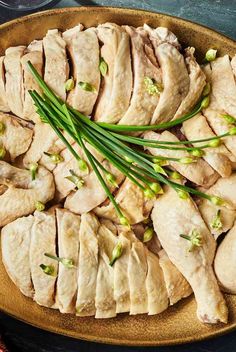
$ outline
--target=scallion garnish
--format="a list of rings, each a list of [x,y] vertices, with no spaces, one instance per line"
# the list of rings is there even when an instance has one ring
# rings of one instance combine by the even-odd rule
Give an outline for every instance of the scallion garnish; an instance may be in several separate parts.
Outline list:
[[[5,155],[6,155],[6,151],[4,147],[0,147],[0,160],[4,159]]]
[[[38,169],[38,164],[36,163],[32,163],[29,165],[29,169],[31,173],[31,176],[32,180],[35,180],[37,171]]]
[[[96,88],[89,83],[88,82],[84,82],[80,81],[82,82],[78,82],[79,87],[83,90],[89,92],[96,92]]]
[[[64,161],[64,159],[61,155],[56,153],[52,153],[44,152],[44,154],[50,158],[52,162],[52,163],[57,164],[58,164]]]
[[[100,60],[99,65],[99,69],[103,77],[106,76],[108,70],[108,66],[105,60],[103,60],[105,59],[101,57]]]
[[[189,241],[190,243],[189,252],[193,251],[195,248],[196,247],[200,247],[202,244],[202,237],[200,233],[195,229],[193,229],[190,233],[189,235],[181,234],[180,233],[180,237]]]
[[[36,210],[41,212],[42,211],[45,209],[45,206],[42,202],[38,201],[35,203],[35,206]]]
[[[150,227],[146,229],[143,235],[143,241],[144,243],[149,242],[152,238],[154,234],[154,229],[151,227]]]
[[[6,127],[4,123],[2,122],[0,122],[0,135],[1,137],[4,133],[6,129]]]
[[[212,220],[212,222],[210,224],[211,228],[214,229],[218,230],[222,229],[223,225],[222,226],[221,215],[221,211],[222,210],[218,209],[216,214]]]
[[[84,185],[84,180],[77,175],[76,174],[73,170],[69,170],[70,174],[71,175],[64,177],[67,179],[73,183],[74,183],[78,190],[79,189]]]
[[[111,266],[113,266],[117,259],[119,259],[121,257],[123,250],[123,248],[121,242],[118,242],[114,248],[112,252],[112,257],[109,264]]]
[[[55,268],[51,265],[49,265],[41,264],[40,267],[46,275],[53,276],[55,276]]]
[[[64,265],[65,267],[69,269],[76,268],[76,265],[75,267],[73,259],[63,258],[62,256],[62,258],[52,255],[48,253],[44,253],[45,256],[51,259],[55,260],[60,263]]]

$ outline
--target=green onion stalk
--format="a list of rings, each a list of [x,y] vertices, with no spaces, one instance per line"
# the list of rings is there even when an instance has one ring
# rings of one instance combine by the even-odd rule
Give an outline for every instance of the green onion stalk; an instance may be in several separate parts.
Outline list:
[[[188,164],[195,161],[195,156],[203,156],[203,148],[208,148],[214,141],[229,135],[228,133],[220,136],[192,141],[162,142],[139,138],[139,137],[128,136],[117,133],[120,131],[139,131],[168,128],[179,124],[196,115],[207,104],[205,96],[197,105],[190,114],[171,122],[154,126],[124,126],[128,129],[119,128],[123,126],[98,123],[93,121],[68,105],[54,94],[53,92],[46,84],[30,62],[28,62],[29,69],[38,84],[42,90],[43,94],[41,97],[36,91],[29,91],[42,122],[48,123],[82,167],[85,163],[67,140],[63,132],[65,132],[80,146],[103,188],[107,196],[113,205],[122,225],[129,226],[129,222],[120,209],[111,191],[109,186],[118,187],[116,177],[108,170],[104,166],[87,148],[87,143],[94,147],[111,164],[143,191],[146,198],[151,198],[162,192],[161,184],[167,185],[175,189],[181,198],[186,199],[190,193],[212,201],[214,204],[223,205],[223,200],[215,196],[208,195],[193,188],[174,182],[174,178],[171,178],[172,172],[162,166],[171,161],[175,161]],[[134,150],[132,145],[149,146],[160,149],[185,150],[191,153],[193,157],[177,158],[171,158],[159,156],[153,157],[138,150]],[[186,144],[199,143],[208,142],[200,147],[178,147],[178,144]],[[229,131],[232,136],[233,131]]]

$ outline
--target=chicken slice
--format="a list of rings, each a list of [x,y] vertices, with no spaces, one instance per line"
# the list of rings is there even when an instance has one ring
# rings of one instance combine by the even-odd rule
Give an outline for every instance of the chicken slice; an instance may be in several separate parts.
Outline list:
[[[203,71],[197,62],[194,56],[195,48],[191,47],[185,48],[185,60],[186,66],[188,70],[190,83],[189,86],[189,90],[186,96],[182,101],[175,114],[173,119],[179,118],[190,112],[199,100],[204,87],[206,83],[206,77]]]
[[[74,214],[64,209],[59,209],[59,207],[56,211],[57,224],[58,236],[58,254],[60,258],[72,259],[74,268],[69,268],[65,267],[62,263],[59,263],[57,284],[56,299],[59,309],[61,313],[75,313],[75,308],[77,288],[77,269],[79,253],[79,238],[80,220],[80,216]],[[90,272],[88,271],[88,272],[90,276]]]
[[[70,170],[73,170],[77,176],[82,177],[86,177],[92,170],[92,169],[85,154],[81,148],[79,147],[77,143],[73,143],[72,146],[77,153],[82,159],[86,161],[89,170],[80,170],[78,162],[75,158],[67,148],[63,150],[60,154],[64,160],[56,166],[53,171],[57,193],[57,199],[60,200],[64,198],[72,191],[76,188],[75,184],[68,180],[66,177],[70,175]],[[105,159],[97,150],[87,143],[84,144],[90,152],[101,162]]]
[[[140,188],[127,178],[126,179],[121,186],[118,191],[115,198],[117,203],[119,205],[122,212],[127,218],[130,224],[132,225],[140,222],[147,218],[153,206],[154,201],[146,199],[143,192]],[[97,216],[106,218],[110,219],[116,223],[119,223],[119,219],[113,205],[110,201],[107,205],[103,205],[94,209],[94,211]]]
[[[69,74],[69,67],[67,58],[66,53],[66,45],[65,41],[62,37],[60,32],[56,29],[48,30],[46,35],[43,39],[43,46],[45,57],[45,63],[44,80],[48,85],[62,100],[66,100],[66,96],[65,83],[67,81]]]
[[[233,116],[236,116],[236,83],[228,55],[217,58],[216,60],[212,61],[211,65],[212,69],[211,81],[212,89],[212,94],[215,98],[221,110],[222,110]]]
[[[117,241],[117,237],[107,228],[103,225],[100,225],[98,232],[99,256],[99,260],[97,276],[96,289],[96,296],[95,301],[96,313],[95,318],[110,318],[116,316],[116,302],[114,298],[114,268],[111,266],[109,264],[112,257],[112,252],[115,246]]]
[[[36,111],[33,101],[31,97],[28,92],[28,90],[35,90],[39,93],[41,93],[40,89],[34,78],[28,68],[27,63],[29,60],[33,65],[38,72],[42,77],[43,69],[43,49],[42,40],[39,41],[35,40],[27,47],[25,55],[21,58],[21,62],[23,70],[23,75],[25,95],[24,99],[23,108],[23,118],[27,120],[33,120],[35,123],[40,122],[40,118]]]
[[[182,299],[187,297],[191,295],[192,291],[191,287],[185,278],[173,263],[171,262],[166,253],[163,249],[158,253],[159,255],[159,264],[162,270],[164,278],[165,286],[168,294],[168,298],[171,306],[172,305],[173,305]]]
[[[77,30],[69,30],[63,33],[63,37],[67,44],[73,66],[73,73],[75,84],[75,88],[68,94],[68,103],[75,108],[86,115],[91,115],[95,103],[98,95],[100,83],[99,58],[99,45],[97,36],[94,28],[90,28],[83,31],[77,26]],[[81,82],[91,85],[91,89],[84,89],[78,84]]]
[[[3,56],[1,56],[0,59],[0,111],[7,112],[11,111],[8,105],[6,94],[5,85],[5,72],[4,61],[5,57]]]
[[[231,66],[236,80],[236,56],[235,54],[231,61]]]
[[[100,205],[104,201],[106,200],[107,196],[94,171],[92,171],[88,176],[84,178],[84,184],[81,188],[74,192],[71,192],[66,199],[64,207],[75,213],[82,214],[88,212]],[[101,164],[112,174],[113,174],[116,179],[118,185],[123,181],[124,175],[113,166],[106,160]],[[108,185],[112,193],[115,189],[115,186],[111,185]]]
[[[172,45],[177,49],[180,50],[181,48],[181,46],[176,35],[167,28],[165,27],[158,27],[153,30],[149,25],[145,24],[144,24],[143,28],[152,35],[152,38],[154,46],[157,46],[163,43],[168,43]]]
[[[21,63],[21,58],[24,54],[26,46],[19,46],[15,47],[11,47],[6,50],[4,62],[6,73],[5,72],[6,82],[5,88],[6,90],[6,95],[9,107],[12,112],[19,117],[23,117],[23,110],[24,94],[23,77],[23,73]]]
[[[9,154],[12,162],[20,155],[24,154],[28,149],[30,145],[32,140],[33,132],[30,128],[24,126],[24,122],[8,114],[0,112],[0,123],[3,123],[5,129],[2,135],[0,133],[0,145],[2,145]]]
[[[37,123],[34,127],[34,134],[32,143],[30,147],[25,155],[23,159],[24,165],[27,166],[31,163],[37,163],[42,157],[44,152],[46,152],[56,143],[57,139],[58,139],[56,134],[54,131],[48,124],[44,123]]]
[[[148,271],[148,267],[147,260],[146,250],[144,246],[140,241],[136,240],[131,240],[132,242],[131,246],[129,262],[128,267],[128,271],[130,290],[130,315],[134,315],[139,314],[148,313],[149,309],[148,302],[148,296],[146,284],[146,279]]]
[[[149,94],[147,87],[145,85],[145,80],[148,79],[154,80],[157,84],[161,85],[161,73],[159,68],[150,42],[147,33],[142,28],[136,29],[125,25],[125,28],[130,37],[131,41],[134,80],[133,87],[133,93],[131,98],[130,105],[124,116],[120,119],[119,124],[134,125],[148,125],[159,100],[159,94]]]
[[[204,116],[206,117],[209,124],[216,135],[220,135],[228,132],[230,128],[234,126],[227,123],[221,116],[221,112],[210,108],[207,108],[204,112]],[[230,159],[233,163],[234,162],[236,161],[236,136],[226,136],[228,137],[222,139],[226,147],[231,153]]]
[[[216,253],[214,264],[215,273],[220,285],[223,289],[224,292],[227,292],[232,294],[236,294],[236,264],[235,260],[236,254],[236,224],[234,224],[233,228],[229,231],[219,246]]]
[[[91,316],[95,315],[95,304],[96,288],[98,265],[98,242],[97,233],[100,225],[96,217],[91,213],[87,213],[81,215],[81,222],[79,234],[79,245],[80,249],[79,254],[78,279],[78,288],[76,304],[76,315],[81,316]]]
[[[146,280],[146,287],[148,299],[148,315],[152,315],[161,313],[168,308],[168,297],[164,279],[162,271],[160,266],[158,257],[150,251],[146,250],[147,260],[147,264],[148,268]]]
[[[102,89],[98,101],[95,113],[95,120],[111,123],[117,123],[124,115],[128,109],[132,90],[132,79],[131,60],[129,36],[123,28],[113,23],[105,23],[97,27],[98,38],[103,44],[101,48],[101,56],[108,66],[108,70],[103,79]]]
[[[197,315],[200,321],[206,323],[213,323],[222,322],[226,323],[228,314],[226,304],[218,286],[212,267],[216,247],[216,243],[209,231],[195,205],[191,198],[185,200],[180,199],[176,191],[168,186],[164,188],[165,193],[156,202],[152,213],[152,217],[154,228],[163,247],[171,261],[185,277],[192,287],[197,303]],[[201,242],[199,247],[195,247],[190,251],[191,242],[179,236],[182,234],[190,236],[192,231],[196,231],[200,235]]]
[[[34,300],[40,305],[53,308],[55,301],[55,289],[56,279],[58,268],[58,263],[57,261],[47,257],[43,254],[47,253],[51,255],[56,256],[56,228],[55,209],[51,210],[47,212],[41,212],[35,211],[34,216],[35,220],[32,228],[30,248],[30,264],[32,280],[35,292],[34,295]],[[42,264],[52,267],[54,271],[52,275],[48,275],[42,270],[40,266]]]
[[[163,84],[164,88],[162,93],[161,93],[159,102],[155,110],[151,120],[151,124],[159,123],[171,120],[174,116],[183,100],[185,99],[189,91],[190,85],[190,80],[183,56],[176,47],[167,41],[160,41],[160,37],[158,29],[153,29],[146,25],[145,28],[148,31],[150,39],[153,45],[155,52],[157,58],[161,68]]]
[[[204,185],[204,187],[208,188],[217,180],[219,176],[203,159],[199,158],[196,162],[188,164],[183,164],[177,161],[169,161],[169,165],[174,169],[178,171],[179,173],[192,182],[198,185]],[[175,158],[180,158],[189,157],[189,153],[184,150],[172,150],[155,148],[147,147],[147,150],[152,154],[156,156],[161,156]],[[175,142],[179,142],[178,138],[175,135],[168,131],[165,131],[160,134],[151,131],[144,133],[144,138],[152,140],[161,141]],[[184,147],[184,145],[179,145],[175,147]]]
[[[230,207],[220,206],[215,205],[211,203],[206,200],[201,200],[201,203],[199,205],[199,209],[204,220],[211,232],[216,237],[232,228],[233,225],[236,218],[236,196],[235,192],[236,182],[236,173],[233,173],[230,177],[226,178],[220,178],[212,187],[205,191],[205,192],[219,197],[225,200],[230,203]],[[212,227],[211,223],[212,224],[220,209],[220,218],[221,226]]]
[[[222,145],[216,148],[208,148],[204,149],[204,153],[203,158],[209,165],[223,177],[229,177],[232,171],[232,167],[230,157],[231,155],[224,145]],[[183,123],[183,131],[188,140],[195,140],[199,139],[212,138],[216,136],[208,124],[206,119],[202,114],[197,114],[197,115]],[[192,145],[196,147],[200,147],[206,144],[208,142],[203,142],[201,143],[196,143]]]
[[[118,241],[122,247],[122,254],[120,258],[115,262],[114,267],[114,298],[116,302],[116,313],[130,312],[130,292],[128,272],[128,268],[130,253],[130,248],[131,244],[129,238],[126,233],[122,232],[119,234]]]
[[[37,172],[36,179],[32,180],[29,170],[23,170],[15,167],[3,161],[0,161],[0,183],[8,187],[6,191],[0,196],[0,228],[19,217],[32,213],[36,208],[36,201],[46,204],[49,200],[53,199],[55,189],[52,174],[42,167],[39,167]]]
[[[34,291],[31,279],[31,273],[30,266],[29,255],[31,236],[31,231],[34,221],[34,217],[30,215],[31,216],[20,218],[10,223],[3,228],[1,232],[2,260],[7,272],[11,279],[24,295],[33,298]]]

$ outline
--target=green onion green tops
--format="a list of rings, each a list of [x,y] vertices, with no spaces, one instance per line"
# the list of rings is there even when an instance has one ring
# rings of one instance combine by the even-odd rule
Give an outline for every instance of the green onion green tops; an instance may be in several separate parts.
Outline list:
[[[38,201],[35,203],[35,207],[37,211],[43,211],[45,208],[45,206],[42,202]]]
[[[81,82],[83,81],[79,82],[78,83],[79,87],[83,90],[89,92],[94,92],[92,93],[96,92],[96,88],[91,85],[91,84],[87,82]]]
[[[58,164],[64,161],[64,159],[61,155],[56,153],[52,153],[44,152],[44,154],[50,158],[52,162],[52,163],[57,164]]]
[[[151,95],[155,95],[160,94],[163,90],[163,86],[155,81],[155,80],[149,77],[144,77],[144,83],[146,91]]]
[[[4,147],[0,147],[0,160],[1,160],[5,157],[6,153],[6,151]]]
[[[46,275],[53,276],[55,276],[55,268],[51,265],[47,265],[41,264],[40,267]]]
[[[212,220],[212,222],[210,224],[211,228],[217,230],[221,230],[223,226],[221,219],[221,211],[222,210],[218,209],[216,214]]]
[[[1,137],[4,133],[6,129],[6,127],[4,123],[2,122],[0,122],[0,135]]]
[[[114,265],[115,261],[121,257],[123,249],[122,245],[119,241],[114,248],[112,252],[112,257],[110,262],[109,265],[112,266]]]
[[[69,269],[76,268],[76,265],[75,267],[74,263],[73,259],[63,258],[62,256],[62,258],[52,255],[48,253],[44,253],[45,256],[56,261],[60,263],[64,266]]]
[[[180,237],[189,241],[190,243],[189,252],[191,252],[197,247],[203,246],[202,245],[202,237],[199,232],[195,229],[193,229],[190,233],[189,235],[181,234],[180,233]]]
[[[103,77],[106,76],[108,70],[108,66],[104,59],[102,57],[100,58],[99,69]]]
[[[207,83],[204,88],[202,94],[203,98],[204,97],[209,95],[211,91],[211,87],[210,83]]]
[[[78,166],[81,172],[82,171],[88,173],[89,171],[89,170],[88,166],[85,160],[81,159],[79,160],[78,161]]]
[[[29,168],[31,175],[32,180],[35,180],[37,171],[38,169],[38,164],[36,163],[31,163],[29,166]]]
[[[144,243],[148,242],[153,238],[154,232],[153,228],[150,227],[146,229],[143,235],[143,241]]]
[[[227,123],[231,124],[236,125],[236,118],[230,115],[226,114],[220,114],[220,117],[224,119]]]
[[[205,60],[209,62],[214,61],[216,58],[217,52],[218,51],[214,49],[210,49],[206,52],[205,56]]]

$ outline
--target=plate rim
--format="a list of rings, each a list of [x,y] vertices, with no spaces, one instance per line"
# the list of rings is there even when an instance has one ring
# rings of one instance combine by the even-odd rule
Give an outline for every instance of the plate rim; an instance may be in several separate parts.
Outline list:
[[[110,345],[125,346],[138,346],[142,347],[153,346],[171,346],[197,342],[221,336],[236,330],[236,322],[229,326],[221,326],[218,331],[209,332],[209,330],[195,337],[181,337],[158,341],[159,340],[147,340],[139,341],[136,343],[132,340],[104,337],[98,335],[94,336],[87,334],[77,332],[76,335],[70,334],[69,330],[58,327],[56,333],[51,326],[47,327],[30,321],[25,320],[22,316],[18,316],[10,310],[0,306],[0,310],[5,314],[19,321],[29,325],[55,334],[59,334],[65,336],[75,339],[80,339],[86,341],[101,343]],[[198,23],[191,20],[164,13],[137,8],[106,6],[75,6],[73,7],[54,8],[42,11],[35,12],[31,14],[28,14],[0,24],[0,31],[13,27],[19,23],[23,23],[35,18],[40,18],[40,17],[60,14],[66,12],[72,13],[73,11],[80,12],[90,9],[98,11],[115,11],[121,13],[125,11],[135,15],[135,13],[144,14],[153,14],[164,18],[175,19],[180,25],[188,23],[192,25],[196,29],[203,29],[220,39],[224,39],[228,45],[236,47],[236,40],[214,29],[203,24]],[[2,260],[0,265],[3,265]]]

